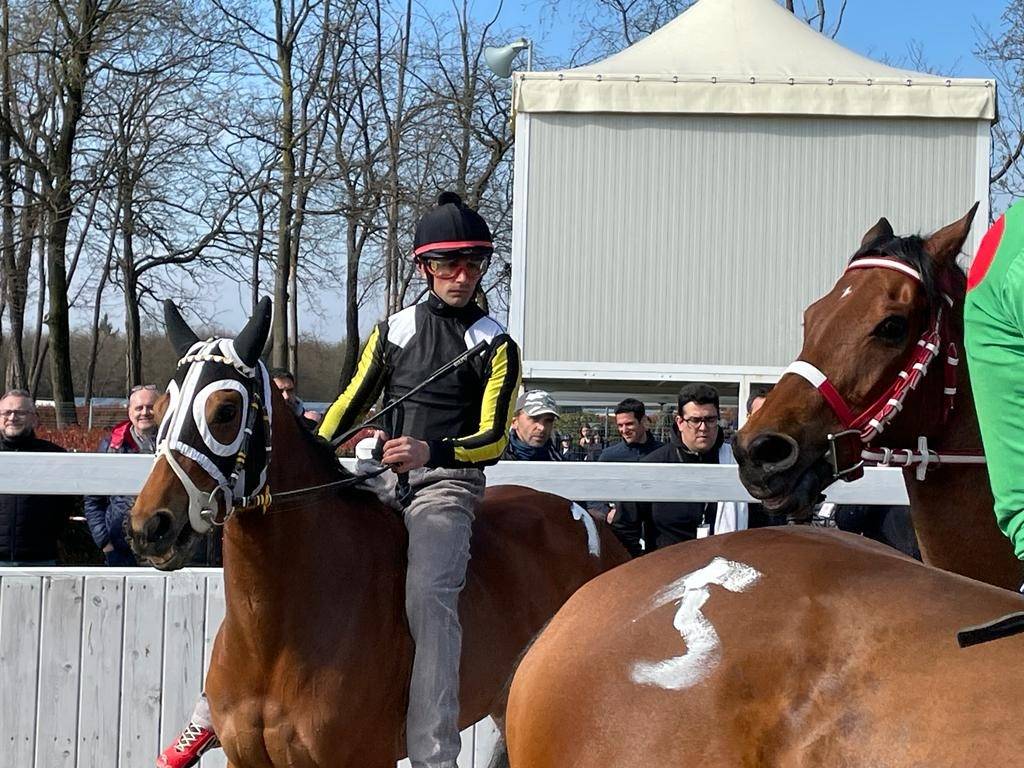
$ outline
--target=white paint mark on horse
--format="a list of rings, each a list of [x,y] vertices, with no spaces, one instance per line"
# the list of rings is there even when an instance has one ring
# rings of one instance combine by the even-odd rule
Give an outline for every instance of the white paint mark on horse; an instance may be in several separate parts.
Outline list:
[[[591,515],[581,506],[573,501],[570,508],[571,513],[574,519],[583,522],[587,535],[588,550],[591,555],[595,557],[599,557],[601,553],[599,537],[595,521]]]
[[[648,613],[671,602],[681,601],[672,624],[686,643],[686,653],[661,661],[639,661],[634,664],[630,678],[638,684],[655,686],[670,690],[681,690],[697,684],[715,669],[721,660],[721,643],[717,631],[701,610],[710,595],[709,585],[719,585],[731,592],[743,592],[750,588],[761,578],[762,574],[749,565],[716,557],[706,566],[677,580],[663,589],[652,601]]]
[[[847,286],[844,290],[840,298],[842,299],[852,294],[853,290],[852,286]]]

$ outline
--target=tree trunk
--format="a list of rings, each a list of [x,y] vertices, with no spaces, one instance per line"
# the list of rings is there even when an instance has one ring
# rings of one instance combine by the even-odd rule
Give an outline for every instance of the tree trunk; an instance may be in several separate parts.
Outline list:
[[[285,367],[289,366],[288,335],[289,301],[294,301],[296,297],[288,295],[291,281],[292,248],[291,244],[294,189],[295,181],[293,86],[291,72],[291,50],[285,42],[281,18],[282,11],[279,1],[275,5],[278,20],[278,63],[281,79],[281,114],[279,139],[281,148],[280,168],[281,174],[280,201],[274,296],[274,310],[272,324],[273,342],[271,356],[272,367]]]
[[[35,399],[41,375],[43,363],[45,359],[49,340],[44,341],[42,332],[45,318],[46,286],[45,251],[46,244],[44,239],[40,238],[38,242],[37,273],[38,289],[34,335],[31,354],[32,370],[29,382],[29,389]]]
[[[357,222],[351,218],[347,222],[346,234],[347,260],[345,296],[346,304],[346,336],[343,363],[339,381],[339,391],[343,391],[355,373],[360,350],[358,298],[358,269],[361,249],[357,240]]]
[[[70,355],[70,335],[68,305],[68,287],[65,266],[65,248],[71,212],[71,201],[69,191],[63,191],[58,194],[59,205],[47,241],[48,296],[49,300],[48,325],[48,340],[50,348],[50,375],[58,429],[78,424],[74,398],[74,389]]]

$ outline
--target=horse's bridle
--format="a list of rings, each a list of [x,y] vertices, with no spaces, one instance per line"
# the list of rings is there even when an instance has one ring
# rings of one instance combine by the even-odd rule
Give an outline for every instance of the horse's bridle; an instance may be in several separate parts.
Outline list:
[[[339,488],[355,486],[390,469],[385,466],[319,485],[271,494],[268,481],[272,438],[272,405],[269,373],[261,361],[251,367],[240,361],[230,340],[211,340],[196,343],[178,363],[179,369],[186,367],[181,386],[175,380],[167,387],[171,400],[160,428],[155,460],[165,459],[185,489],[189,499],[189,521],[195,533],[203,535],[242,511],[262,511],[267,514],[273,501],[275,513],[306,506],[317,497],[331,495]],[[243,399],[245,421],[232,444],[222,444],[213,437],[205,423],[204,404],[210,393],[221,389],[232,389],[239,392]],[[247,491],[246,462],[250,459],[249,448],[256,426],[262,417],[264,461],[257,479]],[[180,464],[175,453],[193,460],[214,481],[214,487],[209,493],[199,488]],[[203,367],[208,364],[227,365],[237,375],[233,378],[220,378],[203,384]],[[191,424],[203,439],[205,451],[185,442],[181,435]],[[212,452],[232,465],[227,473],[207,453]],[[182,403],[193,403],[191,408],[179,409]]]
[[[829,446],[828,457],[833,469],[833,480],[853,481],[863,476],[865,464],[907,467],[917,465],[916,477],[923,481],[930,466],[941,464],[983,464],[986,460],[982,454],[947,452],[940,454],[928,448],[926,436],[919,436],[916,451],[911,449],[871,448],[871,443],[902,410],[907,397],[927,374],[930,365],[940,352],[944,337],[948,339],[945,359],[942,422],[946,422],[952,410],[957,389],[958,348],[951,336],[949,316],[953,301],[947,293],[941,292],[943,304],[934,310],[925,331],[914,347],[905,364],[889,387],[872,403],[858,412],[853,409],[821,370],[808,361],[797,359],[782,374],[792,373],[805,379],[820,393],[845,429],[828,437]],[[881,268],[897,271],[923,284],[920,272],[904,262],[891,258],[874,256],[856,259],[849,264],[844,274],[857,269]]]
[[[208,533],[214,526],[223,525],[236,509],[257,506],[270,498],[266,490],[271,451],[271,420],[272,414],[270,378],[264,365],[259,361],[251,367],[240,360],[231,341],[226,339],[212,339],[195,343],[178,362],[178,370],[186,369],[179,385],[176,378],[168,387],[169,404],[158,433],[155,460],[164,459],[182,484],[189,498],[189,521],[194,531],[200,535]],[[230,388],[242,396],[244,421],[233,441],[228,444],[221,443],[213,436],[205,417],[205,404],[212,392]],[[264,423],[264,462],[255,482],[247,480],[245,467],[252,436],[261,416]],[[188,458],[200,467],[215,484],[209,493],[199,488],[178,461],[176,454]],[[235,376],[207,381],[206,368],[208,364],[227,366]],[[195,431],[201,438],[204,446],[198,447],[185,441],[185,434]]]

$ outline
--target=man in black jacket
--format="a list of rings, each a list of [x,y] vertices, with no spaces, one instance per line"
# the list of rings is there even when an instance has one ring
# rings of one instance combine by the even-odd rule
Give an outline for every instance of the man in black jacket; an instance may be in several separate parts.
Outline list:
[[[714,464],[734,463],[730,445],[724,441],[723,432],[719,424],[720,414],[718,392],[709,385],[696,383],[684,386],[679,393],[675,421],[676,429],[673,433],[671,442],[644,456],[642,462]],[[708,501],[710,502],[650,502],[638,504],[639,519],[645,522],[647,531],[653,531],[653,541],[645,537],[645,553],[675,543],[747,527],[748,510],[745,503]]]
[[[647,428],[645,406],[641,401],[628,397],[615,407],[616,426],[623,440],[604,449],[598,458],[599,462],[638,462],[662,445]],[[635,502],[617,502],[609,521],[615,534],[633,557],[643,554],[641,539],[645,542],[652,536],[648,524],[641,518],[639,505]],[[592,512],[601,508],[591,505]]]
[[[57,556],[57,540],[74,507],[74,497],[19,494],[0,495],[0,565],[42,566],[55,564]],[[62,447],[34,436],[38,420],[35,406],[29,393],[22,390],[12,390],[0,398],[0,452],[64,452]]]

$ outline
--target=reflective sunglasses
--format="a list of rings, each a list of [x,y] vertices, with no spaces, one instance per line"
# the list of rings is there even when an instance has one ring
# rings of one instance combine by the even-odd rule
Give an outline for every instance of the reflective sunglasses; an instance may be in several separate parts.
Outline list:
[[[482,276],[489,267],[490,257],[459,256],[455,258],[433,257],[422,257],[425,269],[433,276],[445,279],[450,279],[456,277],[460,271],[465,271],[468,278],[476,278]]]

